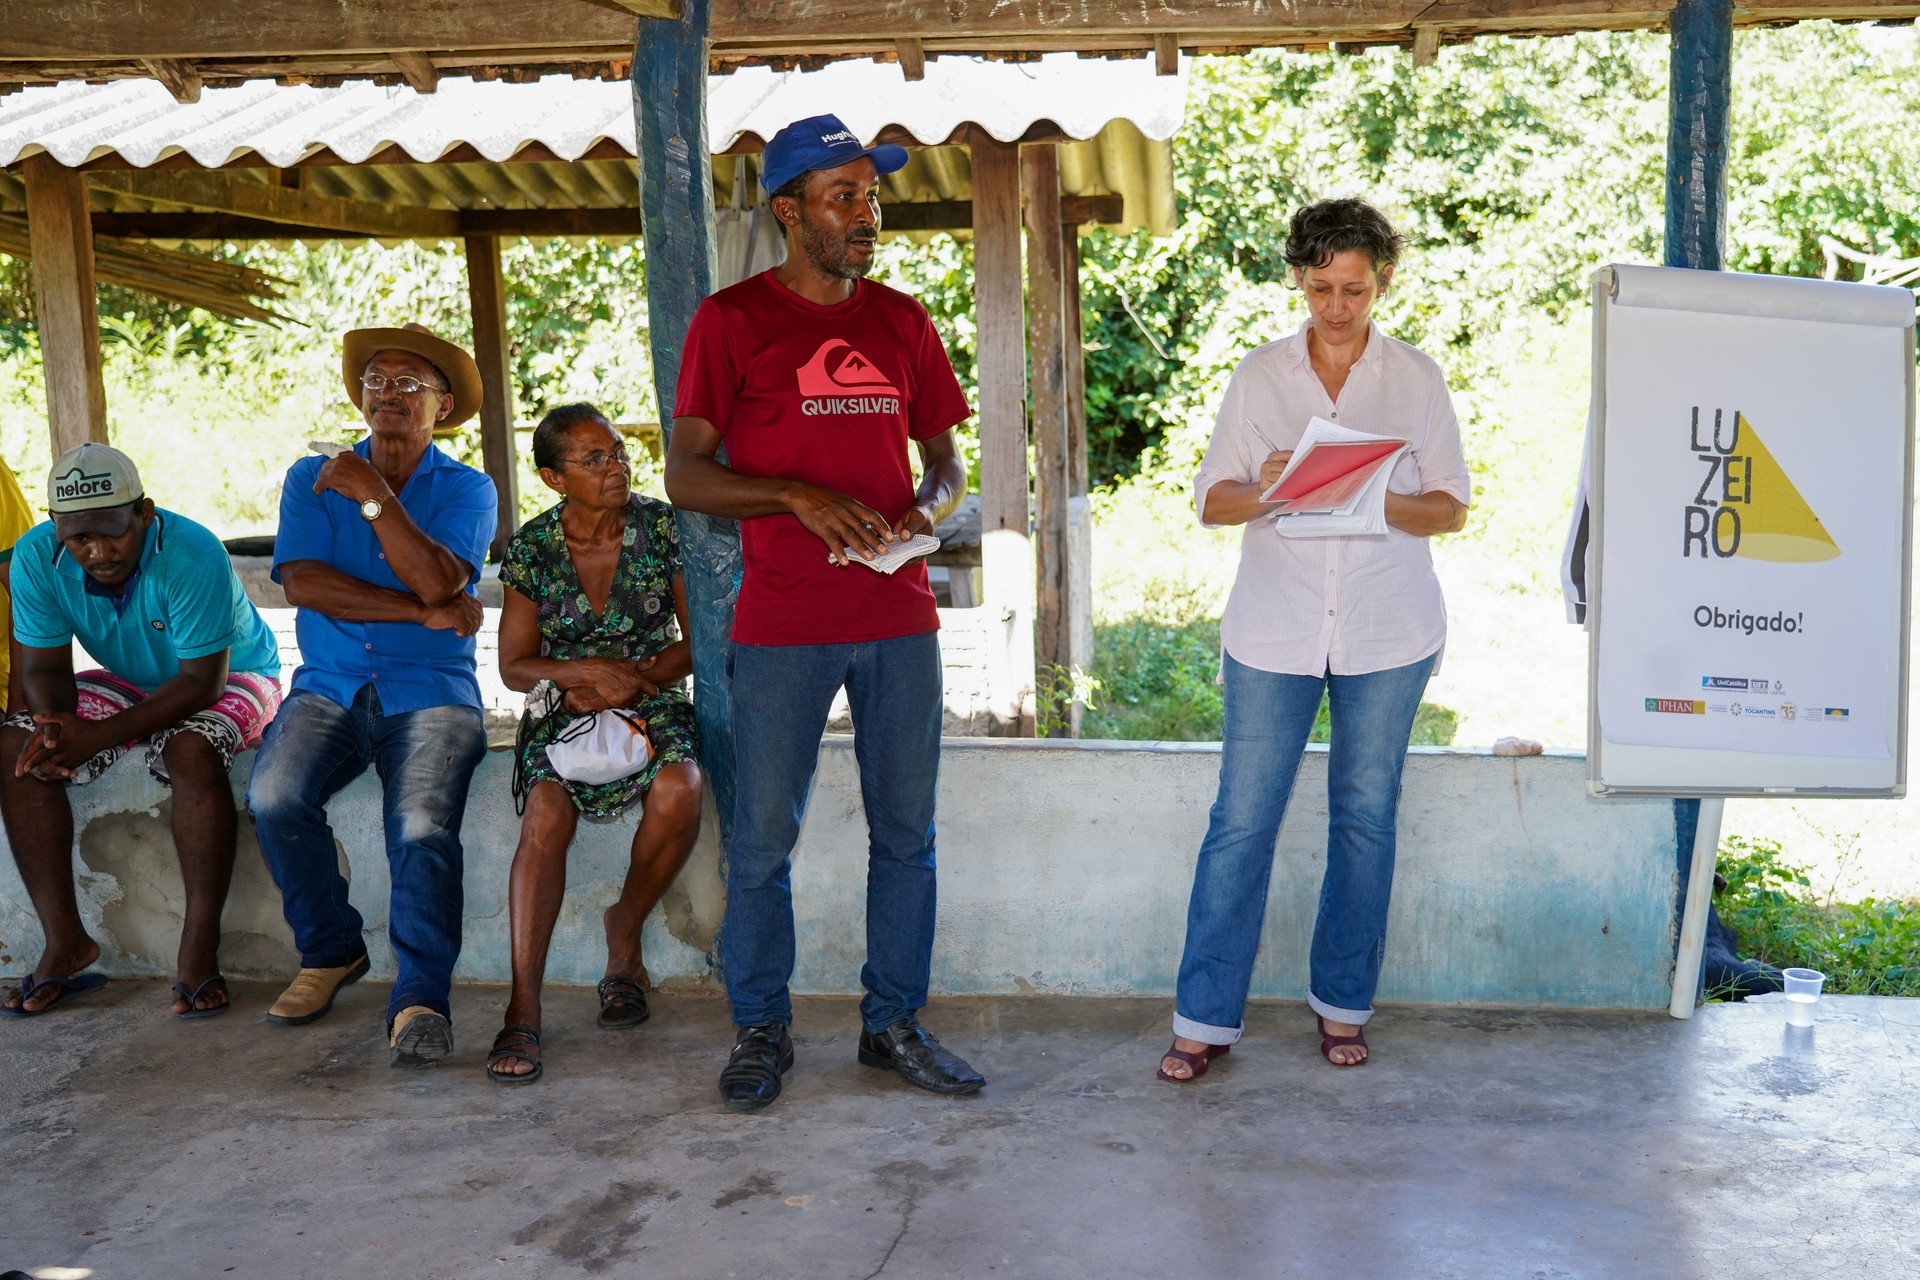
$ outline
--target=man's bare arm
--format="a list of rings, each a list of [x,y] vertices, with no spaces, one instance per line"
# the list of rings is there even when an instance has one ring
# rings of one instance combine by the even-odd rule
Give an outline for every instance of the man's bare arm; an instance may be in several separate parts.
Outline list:
[[[301,608],[309,608],[342,622],[413,622],[436,629],[451,629],[463,636],[475,634],[484,614],[477,599],[463,590],[444,603],[430,606],[412,593],[370,584],[319,560],[288,561],[279,566],[282,585],[289,604]]]
[[[381,515],[370,523],[391,570],[419,600],[430,606],[444,605],[466,590],[472,567],[421,530],[398,500],[379,471],[364,459],[350,452],[337,455],[323,464],[314,486],[315,493],[334,491],[357,505],[371,498],[383,503]]]
[[[957,509],[967,490],[967,470],[951,431],[917,442],[922,462],[922,478],[916,491],[914,504],[895,526],[895,537],[909,537],[916,533],[931,533],[936,525]],[[916,516],[925,523],[923,528],[916,520]]]
[[[884,553],[894,533],[885,517],[859,502],[818,485],[777,477],[752,477],[734,471],[715,458],[723,439],[709,420],[693,417],[675,418],[664,475],[668,496],[675,505],[706,514],[743,518],[791,513],[826,545],[830,558],[837,558],[848,546],[870,558]]]

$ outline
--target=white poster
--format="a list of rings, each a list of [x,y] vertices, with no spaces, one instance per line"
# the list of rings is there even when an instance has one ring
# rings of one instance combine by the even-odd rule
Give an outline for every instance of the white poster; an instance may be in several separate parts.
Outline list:
[[[1604,738],[1622,744],[1883,759],[1893,753],[1903,597],[1911,301],[1886,306],[1894,290],[1723,275],[1688,292],[1706,274],[1622,267],[1618,292],[1606,315],[1601,545],[1604,578],[1596,705]]]

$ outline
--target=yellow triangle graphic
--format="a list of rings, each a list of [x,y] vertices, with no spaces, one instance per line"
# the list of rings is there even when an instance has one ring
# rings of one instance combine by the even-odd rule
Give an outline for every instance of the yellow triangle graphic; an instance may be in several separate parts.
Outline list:
[[[1840,549],[1744,415],[1736,413],[1736,454],[1747,457],[1750,500],[1741,510],[1740,540],[1736,556],[1764,561],[1784,563],[1811,563],[1839,557]]]

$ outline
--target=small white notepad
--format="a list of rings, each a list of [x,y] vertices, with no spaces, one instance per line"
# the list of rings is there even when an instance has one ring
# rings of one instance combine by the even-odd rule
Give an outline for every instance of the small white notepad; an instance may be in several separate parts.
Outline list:
[[[940,540],[932,535],[923,534],[901,541],[890,544],[885,553],[869,560],[852,547],[845,548],[844,556],[852,564],[861,565],[889,575],[911,560],[930,554],[940,546]]]

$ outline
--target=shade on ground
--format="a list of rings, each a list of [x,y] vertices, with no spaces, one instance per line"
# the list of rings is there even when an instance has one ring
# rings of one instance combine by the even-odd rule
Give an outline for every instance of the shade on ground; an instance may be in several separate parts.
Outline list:
[[[1297,1005],[1255,1007],[1247,1040],[1196,1086],[1154,1080],[1169,1013],[1163,1002],[1056,998],[941,1000],[927,1020],[992,1078],[982,1095],[953,1101],[919,1093],[854,1062],[855,1005],[839,998],[799,1002],[796,1070],[774,1110],[741,1117],[719,1107],[712,1082],[731,1040],[723,1004],[706,996],[655,997],[653,1022],[633,1033],[594,1031],[590,992],[550,992],[547,1079],[526,1089],[489,1085],[479,1067],[505,993],[466,987],[456,994],[457,1058],[432,1072],[402,1073],[384,1065],[380,987],[353,987],[326,1021],[289,1032],[259,1022],[272,991],[242,983],[235,1014],[195,1025],[165,1017],[162,984],[121,982],[39,1021],[0,1023],[0,1078],[11,1082],[0,1144],[7,1189],[0,1217],[0,1265],[106,1278],[394,1276],[900,1277],[1297,1276],[1526,1278],[1920,1275],[1911,1199],[1920,1171],[1913,1099],[1920,1081],[1920,1004],[1890,999],[1828,999],[1812,1035],[1787,1034],[1777,1001],[1707,1008],[1686,1024],[1662,1016],[1386,1009],[1372,1028],[1377,1060],[1361,1070],[1335,1071],[1315,1054],[1310,1017]]]

